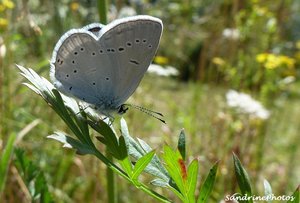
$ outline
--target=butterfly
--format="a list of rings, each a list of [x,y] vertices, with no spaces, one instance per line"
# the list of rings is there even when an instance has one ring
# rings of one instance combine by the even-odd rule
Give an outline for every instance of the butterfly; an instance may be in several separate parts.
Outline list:
[[[93,23],[79,29],[72,29],[65,33],[59,40],[55,46],[50,64],[50,76],[54,85],[58,90],[67,95],[73,96],[93,106],[93,108],[109,118],[113,118],[112,113],[117,112],[121,114],[126,112],[129,105],[124,103],[134,92],[138,86],[154,57],[156,53],[162,33],[163,25],[161,20],[152,16],[140,15],[115,20],[107,25],[103,25],[98,23]],[[162,114],[137,106],[133,106],[149,114],[155,113],[160,115]]]

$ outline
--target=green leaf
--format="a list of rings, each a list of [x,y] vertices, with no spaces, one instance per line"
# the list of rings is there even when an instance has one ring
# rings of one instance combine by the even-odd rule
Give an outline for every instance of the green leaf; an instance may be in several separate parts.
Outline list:
[[[40,171],[38,167],[25,156],[24,151],[20,149],[16,149],[15,153],[16,155],[15,164],[18,170],[18,171],[22,178],[24,183],[28,190],[32,200],[34,200],[31,202],[37,202],[52,203],[54,202],[52,197],[48,189],[47,183],[44,175],[42,171]]]
[[[167,187],[170,185],[168,183],[161,179],[157,179],[159,178],[152,180],[150,183],[150,184],[161,187]]]
[[[32,69],[28,69],[21,66],[17,65],[20,71],[20,74],[24,76],[31,84],[24,84],[31,89],[36,93],[42,96],[42,97],[55,111],[64,121],[79,140],[83,143],[93,146],[93,144],[89,136],[87,126],[85,122],[82,118],[82,115],[78,114],[80,111],[77,102],[73,99],[69,97],[60,94],[50,82],[44,78],[40,76],[34,71]],[[72,117],[75,119],[76,123],[73,121]],[[69,111],[71,114],[70,116]]]
[[[53,134],[46,137],[49,138],[50,138],[58,141],[64,144],[63,147],[69,148],[73,148],[77,150],[77,153],[82,155],[87,154],[93,154],[94,152],[94,148],[92,148],[88,145],[80,142],[80,141],[73,138],[64,134],[63,132],[56,132]]]
[[[126,145],[125,141],[123,136],[120,136],[119,141],[119,151],[118,156],[119,156],[118,160],[122,166],[124,170],[125,170],[129,177],[132,177],[132,165],[130,160],[128,156]]]
[[[210,170],[210,171],[203,184],[201,187],[198,198],[197,203],[204,203],[208,202],[208,199],[211,193],[215,182],[218,166],[218,162],[216,162]]]
[[[9,136],[7,143],[0,158],[0,194],[1,194],[4,189],[5,184],[7,175],[7,171],[9,166],[9,162],[13,153],[15,138],[16,140],[16,136],[17,135],[13,134]]]
[[[119,160],[122,160],[124,157],[125,156],[121,154],[119,150],[119,145],[117,137],[114,132],[109,125],[102,120],[99,120],[96,124],[94,121],[88,120],[89,125],[95,130],[103,136],[103,142],[105,139],[106,146],[109,151],[113,156],[115,158]]]
[[[272,191],[271,185],[269,183],[265,178],[264,180],[264,192],[266,197],[268,197],[268,196],[273,194]],[[267,203],[271,203],[273,201],[268,199],[266,201]]]
[[[189,164],[188,169],[188,178],[187,183],[188,181],[188,187],[187,191],[190,202],[195,202],[195,191],[197,183],[198,171],[199,166],[198,161],[199,160],[195,159]]]
[[[237,156],[233,153],[234,166],[235,172],[239,187],[241,191],[242,195],[252,196],[251,184],[250,183],[249,177],[246,171],[243,167],[240,161]],[[246,202],[253,203],[253,200],[251,199],[250,198],[248,202],[246,199]]]
[[[125,140],[123,136],[120,136],[119,139],[119,145],[118,149],[119,147],[120,160],[124,159],[124,158],[128,157],[128,154],[126,145]]]
[[[168,145],[164,146],[164,151],[163,158],[166,164],[166,168],[169,173],[171,177],[174,181],[180,192],[185,196],[186,194],[186,188],[185,184],[187,176],[186,178],[185,175],[185,168],[183,160],[179,152],[177,151],[179,153],[174,152]]]
[[[152,159],[155,153],[155,151],[152,151],[148,153],[139,159],[137,161],[135,165],[133,170],[132,179],[137,179],[138,177],[150,162]]]
[[[149,152],[153,150],[152,149],[147,143],[140,139],[138,139],[138,142],[130,136],[126,122],[124,118],[122,118],[121,121],[121,132],[124,137],[128,151],[129,155],[133,157],[133,158],[137,160]],[[167,185],[170,180],[169,174],[168,173],[165,168],[162,164],[160,160],[157,156],[158,155],[154,155],[153,159],[151,161],[145,169],[145,173],[146,172],[152,175],[161,179],[166,183]]]
[[[87,144],[93,143],[92,142],[89,135],[89,130],[87,120],[86,113],[82,110],[81,109],[79,114],[79,112],[75,112],[71,111],[72,115],[75,119],[77,125],[81,131],[81,134],[86,138]]]
[[[183,129],[182,129],[180,133],[178,141],[178,145],[177,147],[184,161],[185,159],[186,161],[186,144],[185,133]]]
[[[286,203],[299,203],[300,201],[300,192],[299,194],[300,188],[300,184],[296,189],[294,193],[293,192],[291,199]]]

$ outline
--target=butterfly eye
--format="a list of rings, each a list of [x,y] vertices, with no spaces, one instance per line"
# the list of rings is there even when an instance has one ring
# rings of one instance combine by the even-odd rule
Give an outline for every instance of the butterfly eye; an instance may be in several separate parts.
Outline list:
[[[131,42],[127,42],[127,46],[130,47],[132,46]]]
[[[78,53],[79,52],[74,52],[74,55],[77,55]]]
[[[138,43],[141,41],[138,39],[136,39],[135,42]]]
[[[123,47],[122,47],[121,47],[118,49],[120,52],[125,50],[124,49]]]
[[[148,41],[145,39],[144,38],[142,42],[145,43]]]

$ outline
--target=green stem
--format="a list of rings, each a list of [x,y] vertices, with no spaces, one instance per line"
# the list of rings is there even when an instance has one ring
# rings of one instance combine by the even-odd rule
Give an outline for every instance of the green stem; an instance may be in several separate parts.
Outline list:
[[[113,203],[117,202],[116,189],[115,179],[113,171],[111,168],[107,167],[106,171],[107,175],[107,191],[108,199],[108,203]],[[111,161],[113,164],[113,158],[107,148],[106,151],[106,156],[110,162]]]
[[[119,175],[125,179],[132,184],[135,185],[133,181],[129,178],[125,172],[113,163],[108,159],[100,152],[96,149],[94,149],[94,155],[103,162],[106,166]],[[171,201],[170,201],[164,197],[147,187],[146,185],[142,184],[138,186],[138,188],[161,202],[166,203],[171,203]]]
[[[107,23],[107,7],[106,0],[98,0],[97,2],[98,8],[98,12],[100,19],[100,21],[101,23],[106,25]]]

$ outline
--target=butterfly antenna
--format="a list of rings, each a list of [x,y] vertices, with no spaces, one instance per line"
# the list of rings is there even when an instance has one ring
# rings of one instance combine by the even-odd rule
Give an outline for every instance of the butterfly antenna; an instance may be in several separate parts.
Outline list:
[[[160,121],[164,123],[165,124],[166,124],[165,120],[164,120],[160,118],[159,117],[159,116],[163,117],[163,114],[160,113],[146,108],[139,106],[131,104],[123,104],[130,107],[132,107],[139,110],[144,113],[145,113],[154,118],[155,118]]]

